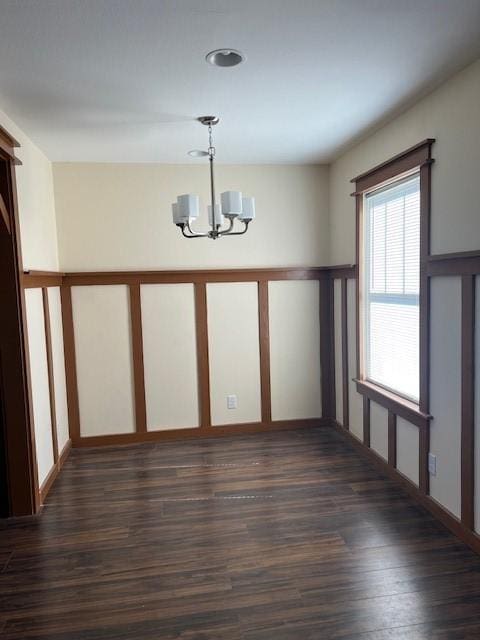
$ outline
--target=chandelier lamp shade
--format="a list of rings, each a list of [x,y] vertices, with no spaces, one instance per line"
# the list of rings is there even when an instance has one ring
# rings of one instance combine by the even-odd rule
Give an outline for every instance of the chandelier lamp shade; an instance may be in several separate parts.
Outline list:
[[[172,216],[174,224],[181,229],[183,236],[187,238],[197,238],[204,237],[214,239],[229,235],[241,235],[245,234],[251,221],[255,218],[255,202],[253,197],[245,197],[240,191],[227,191],[220,194],[220,202],[217,201],[215,187],[214,162],[216,150],[213,144],[212,127],[220,122],[217,116],[204,116],[197,119],[200,123],[208,127],[209,141],[208,151],[194,150],[189,152],[190,156],[197,158],[208,156],[210,168],[210,203],[208,207],[208,217],[210,229],[204,232],[197,232],[192,227],[193,222],[200,216],[200,203],[198,195],[188,194],[179,195],[176,202],[172,204]],[[235,224],[236,219],[241,224],[240,228]]]

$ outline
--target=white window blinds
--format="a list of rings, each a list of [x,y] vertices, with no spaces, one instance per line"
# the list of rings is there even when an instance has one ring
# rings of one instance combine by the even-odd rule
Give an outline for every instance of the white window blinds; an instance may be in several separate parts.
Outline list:
[[[418,402],[419,392],[419,303],[420,237],[420,182],[418,173],[365,195],[364,208],[364,334],[365,374],[367,379]]]

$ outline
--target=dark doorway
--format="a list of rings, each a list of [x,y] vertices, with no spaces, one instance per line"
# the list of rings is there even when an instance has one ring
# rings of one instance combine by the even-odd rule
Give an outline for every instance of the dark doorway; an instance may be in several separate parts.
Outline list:
[[[19,145],[5,131],[0,129],[0,486],[0,516],[21,516],[35,514],[39,508],[38,487],[30,396],[28,360],[26,354],[25,305],[22,284],[22,264],[20,248],[15,176],[15,166],[18,162],[15,157],[14,147]]]

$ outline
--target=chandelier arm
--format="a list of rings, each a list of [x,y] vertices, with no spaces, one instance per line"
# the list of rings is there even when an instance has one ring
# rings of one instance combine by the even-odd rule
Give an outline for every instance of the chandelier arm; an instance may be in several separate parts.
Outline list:
[[[243,230],[234,232],[230,231],[226,231],[221,233],[221,235],[228,235],[232,236],[237,235],[242,235],[246,233],[248,229],[248,226],[250,222],[250,220],[246,221],[242,221],[245,226]]]
[[[234,224],[234,222],[233,218],[229,218],[229,224],[228,228],[222,231],[219,231],[218,234],[220,236],[225,235],[230,233],[233,228]]]
[[[181,228],[182,234],[185,238],[193,238],[208,237],[210,233],[200,233],[194,232],[191,228],[189,223],[185,223],[187,224],[176,225]],[[185,228],[187,228],[190,233],[190,235],[185,232]]]

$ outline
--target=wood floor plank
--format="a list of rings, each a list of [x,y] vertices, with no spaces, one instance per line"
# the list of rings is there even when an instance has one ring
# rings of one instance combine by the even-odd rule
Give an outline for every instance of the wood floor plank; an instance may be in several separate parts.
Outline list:
[[[455,640],[480,638],[480,558],[409,498],[403,490],[377,472],[332,430],[320,429],[184,442],[169,442],[73,451],[48,498],[41,518],[0,524],[0,632],[5,640],[317,640]]]

